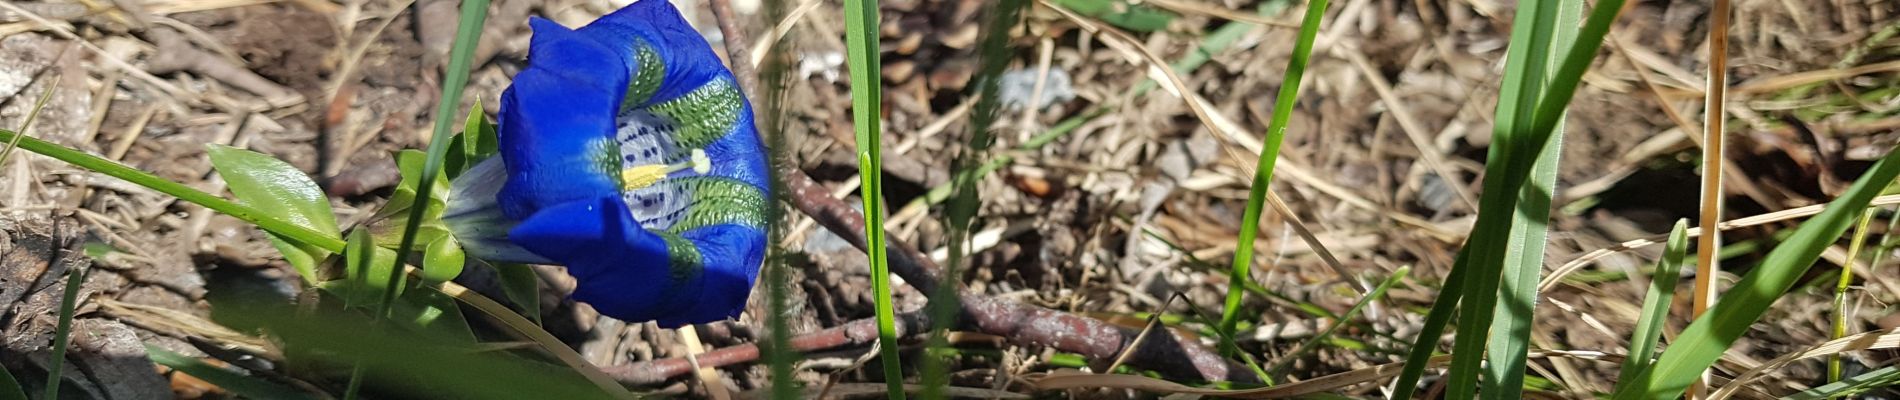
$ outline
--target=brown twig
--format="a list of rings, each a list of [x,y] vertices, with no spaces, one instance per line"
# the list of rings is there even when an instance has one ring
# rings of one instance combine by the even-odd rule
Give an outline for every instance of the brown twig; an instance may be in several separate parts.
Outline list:
[[[159,48],[148,62],[148,70],[155,75],[179,71],[185,71],[215,79],[259,96],[273,108],[281,108],[305,102],[305,98],[295,91],[271,81],[249,70],[230,63],[220,56],[199,49],[170,28],[148,29],[147,36]]]
[[[959,294],[963,327],[1006,338],[1016,345],[1046,347],[1078,354],[1103,363],[1114,360],[1133,345],[1141,330],[1122,327],[1101,320],[968,292]],[[1180,337],[1165,329],[1149,335],[1126,356],[1128,365],[1155,371],[1169,378],[1214,381],[1257,382],[1244,366],[1216,355],[1199,344]],[[788,162],[779,166],[789,203],[859,249],[865,249],[863,216]],[[891,239],[887,248],[891,270],[922,293],[935,293],[942,269],[926,256],[901,240]],[[857,320],[841,326],[797,336],[790,341],[794,351],[809,351],[869,343],[877,338],[873,320]],[[608,368],[604,371],[626,384],[652,384],[689,372],[693,367],[683,358],[671,358]],[[726,39],[727,50],[733,60],[746,60],[746,35],[735,27],[728,0],[709,0]],[[744,344],[711,351],[696,357],[701,366],[725,366],[758,360],[760,353],[757,344]],[[930,326],[927,319],[915,311],[898,315],[899,332],[919,332]],[[735,61],[733,70],[748,93],[760,93],[750,64]]]
[[[965,325],[984,333],[1004,337],[1019,345],[1052,347],[1063,351],[1077,353],[1099,361],[1113,360],[1139,336],[1139,330],[1122,327],[1095,319],[972,293],[959,294]],[[1152,336],[1130,356],[1129,365],[1155,370],[1171,377],[1211,380],[1249,381],[1254,378],[1241,366],[1223,359],[1197,344],[1183,341],[1171,333]],[[790,200],[796,208],[859,249],[865,249],[862,215],[840,200],[831,197],[827,191],[795,168],[785,167],[783,173]],[[891,270],[920,292],[935,293],[942,269],[931,260],[901,240],[891,239],[887,250]]]

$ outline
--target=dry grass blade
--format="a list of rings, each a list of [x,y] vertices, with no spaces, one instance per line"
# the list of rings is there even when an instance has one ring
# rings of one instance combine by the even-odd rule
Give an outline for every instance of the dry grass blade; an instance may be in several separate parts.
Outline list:
[[[1259,16],[1193,1],[1173,0],[1148,0],[1144,2],[1150,4],[1185,14],[1189,13],[1202,14],[1229,20],[1273,27],[1298,29],[1301,25],[1297,22],[1279,21]]]
[[[1778,91],[1806,85],[1825,82],[1849,77],[1886,72],[1900,71],[1900,60],[1896,60],[1847,68],[1837,68],[1802,72],[1751,81],[1745,84],[1739,85],[1729,90],[1736,94],[1757,94]]]
[[[151,1],[138,1],[144,3],[143,6],[149,13],[161,15],[214,10],[280,2],[281,0],[153,0]]]
[[[1246,399],[1271,399],[1292,398],[1331,391],[1360,384],[1376,382],[1399,374],[1405,363],[1395,362],[1324,376],[1302,381],[1265,388],[1234,390],[1209,389],[1188,386],[1164,380],[1133,375],[1115,375],[1087,373],[1076,371],[1061,371],[1025,376],[1030,385],[1042,390],[1101,388],[1133,389],[1152,393],[1181,394]],[[1563,358],[1614,363],[1622,361],[1622,357],[1593,351],[1540,350],[1531,352],[1531,358]],[[1451,355],[1441,355],[1432,358],[1430,364],[1435,367],[1450,362]]]
[[[813,0],[804,0],[799,6],[788,13],[771,31],[757,39],[748,57],[752,68],[758,68],[780,40],[791,31],[806,14],[824,4],[824,2]]]
[[[1171,68],[1167,62],[1141,44],[1141,41],[1118,30],[1103,26],[1047,0],[1039,0],[1038,4],[1056,11],[1065,18],[1075,23],[1083,30],[1100,35],[1108,46],[1135,60],[1144,60],[1151,74],[1159,72],[1171,91],[1179,95],[1188,107],[1206,129],[1224,138],[1235,141],[1234,129],[1238,129],[1225,117],[1215,117],[1216,112],[1208,108],[1204,101],[1196,101],[1195,91]],[[1250,165],[1230,147],[1222,146],[1227,153],[1243,165]]]
[[[1893,330],[1882,330],[1863,333],[1825,342],[1802,351],[1785,354],[1742,374],[1709,395],[1708,400],[1722,400],[1734,395],[1743,388],[1796,361],[1838,354],[1853,351],[1896,348],[1900,346],[1900,332]]]
[[[1466,182],[1449,167],[1440,151],[1426,135],[1424,128],[1417,121],[1401,100],[1394,94],[1390,83],[1373,67],[1360,50],[1355,47],[1348,47],[1337,53],[1343,56],[1354,65],[1360,74],[1379,97],[1407,137],[1414,144],[1427,168],[1444,180],[1466,207],[1471,210],[1477,210],[1477,203]]]
[[[1703,137],[1699,218],[1698,225],[1705,234],[1698,237],[1697,256],[1697,274],[1694,286],[1692,319],[1701,315],[1717,300],[1712,278],[1721,270],[1717,253],[1721,244],[1718,224],[1721,220],[1724,206],[1722,183],[1725,138],[1723,125],[1725,118],[1727,47],[1727,30],[1729,15],[1729,0],[1714,0],[1710,16],[1708,79]],[[1699,390],[1691,389],[1690,398],[1699,398]]]
[[[1643,248],[1662,243],[1668,235],[1659,235],[1652,237],[1627,241],[1609,248],[1595,250],[1578,257],[1555,269],[1542,280],[1537,289],[1541,292],[1547,292],[1561,282],[1563,278],[1598,260],[1613,254]],[[1760,225],[1816,215],[1823,211],[1827,204],[1819,204],[1731,220],[1719,224],[1716,229],[1727,230]],[[1900,195],[1878,196],[1869,203],[1869,207],[1874,207],[1900,204]],[[1687,236],[1698,237],[1703,233],[1702,228],[1692,228],[1687,231]]]
[[[560,340],[508,307],[460,285],[450,282],[442,282],[429,289],[436,290],[480,311],[480,314],[494,319],[497,323],[509,328],[510,333],[538,344],[540,349],[554,356],[565,365],[581,374],[590,382],[618,398],[632,398],[630,394],[614,380],[606,375],[596,366],[588,362],[572,348],[564,345]],[[422,271],[412,266],[405,265],[404,270],[410,277],[419,277]]]
[[[1368,293],[1368,288],[1348,270],[1305,224],[1297,216],[1274,191],[1268,189],[1266,200],[1272,208],[1283,216],[1296,234],[1337,274],[1357,291],[1361,295]]]
[[[850,398],[873,397],[886,391],[883,384],[852,383],[839,383],[821,388],[809,388],[804,391],[804,395],[810,398],[822,399],[827,398]],[[950,398],[974,398],[997,399],[1031,399],[1031,396],[1007,391],[982,388],[949,386],[943,388],[943,394]],[[924,385],[907,384],[904,389],[908,392],[920,392]]]
[[[190,102],[201,102],[205,99],[196,93],[184,90],[144,70],[116,57],[74,33],[66,26],[44,18],[11,2],[0,2],[0,8],[22,16],[33,22],[46,27],[60,37],[77,43],[87,50],[92,52],[110,65],[128,74],[170,96]]]
[[[1183,98],[1185,103],[1207,130],[1257,156],[1265,146],[1258,137],[1247,132],[1218,111],[1212,109],[1210,103],[1190,88],[1183,79],[1158,56],[1132,37],[1111,28],[1103,27],[1088,19],[1047,1],[1041,0],[1039,4],[1054,10],[1086,31],[1100,34],[1105,44],[1134,61],[1144,61],[1152,78],[1169,84],[1165,88]],[[1275,163],[1274,172],[1357,207],[1378,213],[1395,221],[1423,229],[1437,239],[1453,243],[1465,235],[1403,212],[1386,209],[1342,187],[1315,176],[1287,160],[1282,159]],[[1224,152],[1251,175],[1253,163],[1248,162],[1230,146],[1221,146]]]
[[[246,335],[197,315],[178,310],[155,306],[122,302],[110,299],[100,299],[95,302],[105,314],[154,331],[180,335],[196,340],[201,340],[227,348],[254,354],[272,355],[270,343],[263,339]]]
[[[698,333],[693,325],[685,325],[676,330],[687,352],[687,358],[696,366],[695,371],[698,378],[712,399],[719,400],[727,400],[731,398],[731,394],[722,383],[718,371],[711,367],[699,365],[696,356],[705,352],[705,348],[700,340]]]
[[[18,145],[20,140],[30,129],[54,93],[61,79],[59,73],[53,73],[46,78],[48,83],[28,113],[20,128],[16,130],[21,134],[16,135],[6,142],[4,148],[0,148],[0,165],[4,165]]]

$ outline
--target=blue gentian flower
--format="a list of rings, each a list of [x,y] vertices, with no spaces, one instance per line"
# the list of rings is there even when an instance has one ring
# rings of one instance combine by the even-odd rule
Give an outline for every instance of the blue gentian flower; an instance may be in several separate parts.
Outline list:
[[[770,197],[765,154],[754,128],[751,108],[734,79],[707,44],[666,0],[640,0],[575,31],[539,17],[529,20],[533,31],[528,64],[502,96],[498,129],[500,161],[486,160],[455,180],[443,219],[471,255],[491,260],[565,265],[578,284],[573,296],[605,315],[632,322],[654,320],[666,328],[735,318],[744,307],[762,259]]]

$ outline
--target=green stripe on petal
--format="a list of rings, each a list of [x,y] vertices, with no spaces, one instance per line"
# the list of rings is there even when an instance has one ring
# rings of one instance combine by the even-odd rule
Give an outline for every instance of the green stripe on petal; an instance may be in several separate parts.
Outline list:
[[[648,43],[643,40],[637,40],[634,44],[634,63],[636,67],[629,82],[622,105],[622,111],[637,107],[647,101],[658,89],[662,83],[665,72],[665,64],[658,52]]]
[[[719,77],[678,98],[650,106],[648,110],[657,115],[671,119],[678,129],[673,136],[676,149],[686,149],[703,148],[731,132],[739,119],[743,108],[742,95],[730,77]]]
[[[698,247],[692,242],[675,233],[667,232],[654,232],[665,241],[669,258],[670,275],[675,283],[687,282],[699,275],[703,268],[703,259]]]
[[[685,208],[685,215],[668,229],[669,232],[680,233],[701,227],[725,224],[734,224],[751,228],[763,228],[766,224],[765,212],[770,204],[761,189],[735,179],[712,176],[675,178],[674,184],[682,186],[692,202]]]
[[[611,177],[613,181],[625,185],[621,182],[622,160],[621,150],[618,142],[611,137],[600,140],[595,140],[591,142],[587,151],[582,156],[591,171]]]

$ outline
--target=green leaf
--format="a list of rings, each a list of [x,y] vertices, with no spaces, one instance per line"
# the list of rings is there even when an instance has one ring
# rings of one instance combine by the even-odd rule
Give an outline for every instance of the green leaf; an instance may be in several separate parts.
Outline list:
[[[328,282],[323,288],[332,290],[345,299],[345,307],[368,307],[380,301],[379,297],[389,284],[387,280],[395,261],[396,253],[392,250],[375,245],[367,230],[357,228],[349,235],[344,254],[346,262],[346,275],[344,280]],[[400,281],[394,286],[399,292],[404,285]]]
[[[426,337],[472,343],[476,342],[476,338],[467,321],[454,299],[437,291],[417,290],[404,293],[399,301],[392,307],[393,320]]]
[[[1674,226],[1666,243],[1664,254],[1655,267],[1636,327],[1632,333],[1626,359],[1617,381],[1617,386],[1624,386],[1638,372],[1650,366],[1672,303],[1675,287],[1681,278],[1681,268],[1687,253],[1687,219],[1681,219]]]
[[[498,152],[498,142],[496,128],[486,120],[482,103],[477,99],[465,118],[464,131],[457,138],[456,145],[449,154],[445,170],[451,174],[451,179],[467,169]]]
[[[287,222],[334,237],[340,233],[334,215],[324,192],[303,172],[282,161],[260,153],[228,146],[213,144],[207,146],[208,155],[215,169],[223,178],[239,203],[265,210]],[[295,242],[271,233],[272,243],[307,282],[316,283],[316,264],[331,253],[316,244]]]
[[[394,229],[402,227],[407,219],[407,214],[400,214],[387,220],[377,222],[371,230],[371,235],[375,244],[385,248],[394,249],[400,245],[400,232]],[[419,228],[416,234],[416,243],[420,243],[425,247],[409,249],[413,251],[426,251],[427,244],[445,238],[453,236],[452,232],[438,220],[426,220]]]
[[[537,323],[541,323],[540,292],[540,279],[531,266],[524,264],[495,262],[491,264],[498,274],[504,293],[510,301],[519,307],[521,312]]]
[[[377,245],[392,249],[401,246],[401,229],[406,226],[410,215],[407,211],[415,205],[417,190],[426,161],[426,154],[414,149],[404,149],[395,155],[402,179],[383,208],[376,212],[372,226],[372,235]],[[453,234],[439,219],[446,207],[446,200],[450,188],[447,180],[436,180],[421,222],[416,233],[415,242],[425,247],[407,249],[411,251],[425,251],[426,245]]]
[[[440,236],[429,242],[424,253],[425,262],[422,276],[425,281],[431,283],[452,280],[462,272],[466,259],[458,241],[451,235]]]
[[[413,207],[417,197],[418,189],[426,162],[427,154],[415,149],[403,149],[395,155],[401,179],[384,207],[375,214],[380,218],[400,218],[399,215]],[[437,219],[445,205],[449,187],[447,180],[437,180],[433,183],[429,198],[430,208],[424,210],[423,222]],[[417,242],[428,243],[420,240]]]
[[[489,122],[484,118],[471,117],[472,120],[480,121],[471,139],[475,142],[469,147],[473,149],[471,154],[477,162],[499,153],[498,131],[495,123]]]
[[[155,346],[147,345],[146,350],[148,356],[153,362],[210,383],[241,397],[257,399],[282,399],[293,400],[318,398],[309,393],[287,387],[256,377],[247,375],[240,372],[211,365],[198,359],[169,351]]]
[[[1759,266],[1751,270],[1713,306],[1678,335],[1676,340],[1650,368],[1644,370],[1616,392],[1615,400],[1676,398],[1713,363],[1791,287],[1809,270],[1823,252],[1842,236],[1875,196],[1900,174],[1900,152],[1891,150],[1836,200],[1829,203],[1821,213],[1802,223],[1788,239],[1770,251]]]
[[[460,176],[461,172],[475,164],[467,160],[471,159],[463,149],[468,146],[466,143],[467,135],[458,134],[452,137],[451,142],[449,146],[451,150],[445,156],[442,173],[451,181]]]

